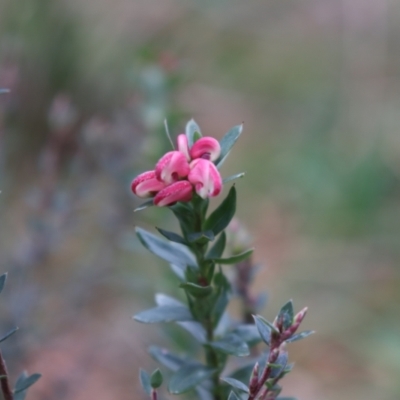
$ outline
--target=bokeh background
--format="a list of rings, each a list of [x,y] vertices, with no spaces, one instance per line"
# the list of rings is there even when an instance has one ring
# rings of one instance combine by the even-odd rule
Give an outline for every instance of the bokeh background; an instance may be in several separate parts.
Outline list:
[[[0,86],[12,89],[10,94],[0,96],[0,270],[9,272],[8,284],[1,297],[1,331],[19,325],[20,331],[1,346],[14,379],[23,368],[44,374],[28,395],[29,400],[144,399],[137,380],[139,366],[155,368],[145,349],[152,342],[173,346],[189,338],[131,321],[132,314],[152,304],[154,291],[174,293],[177,286],[166,265],[141,249],[134,235],[134,226],[173,228],[173,221],[166,209],[132,213],[139,202],[129,193],[129,181],[139,172],[150,169],[168,145],[163,133],[163,120],[167,117],[171,133],[179,133],[193,116],[206,134],[220,138],[230,127],[244,121],[244,133],[223,170],[223,175],[245,171],[248,175],[237,183],[239,194],[238,216],[254,237],[256,260],[263,265],[253,288],[254,292],[268,291],[269,299],[263,313],[269,319],[289,297],[298,309],[307,304],[311,309],[304,328],[317,330],[317,335],[291,346],[291,357],[296,363],[295,371],[286,378],[285,393],[303,400],[394,400],[400,398],[400,23],[400,3],[394,0],[249,0],[186,1],[182,0],[1,0],[0,5]]]

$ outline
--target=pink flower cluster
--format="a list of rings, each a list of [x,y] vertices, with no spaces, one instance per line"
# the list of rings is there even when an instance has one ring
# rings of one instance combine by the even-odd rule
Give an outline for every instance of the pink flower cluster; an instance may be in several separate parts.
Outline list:
[[[211,137],[203,137],[196,141],[189,150],[187,138],[185,134],[179,134],[177,138],[178,150],[166,153],[157,163],[154,170],[148,171],[141,174],[132,181],[131,188],[134,194],[142,198],[154,197],[154,204],[158,206],[166,206],[171,205],[177,202],[186,202],[191,201],[194,191],[203,199],[216,196],[221,192],[222,186],[222,180],[219,172],[213,162],[217,160],[220,155],[221,150],[219,142],[215,139]]]

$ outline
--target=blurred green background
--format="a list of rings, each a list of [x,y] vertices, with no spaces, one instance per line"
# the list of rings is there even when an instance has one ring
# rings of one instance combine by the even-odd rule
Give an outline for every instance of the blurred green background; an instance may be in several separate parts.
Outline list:
[[[286,379],[285,393],[306,400],[394,400],[400,398],[400,67],[400,3],[395,1],[329,0],[216,1],[152,0],[3,0],[0,4],[0,86],[12,89],[10,94],[0,96],[0,266],[10,276],[1,301],[1,330],[17,325],[22,329],[2,347],[14,377],[23,368],[45,375],[29,394],[29,399],[143,399],[136,377],[139,366],[154,368],[145,347],[152,342],[169,344],[168,333],[132,322],[131,315],[152,303],[154,291],[175,292],[177,287],[165,264],[143,251],[134,237],[134,225],[152,228],[157,224],[171,229],[174,221],[165,209],[132,214],[139,202],[129,192],[130,181],[137,173],[151,168],[168,145],[163,133],[163,119],[167,118],[172,134],[179,133],[193,116],[205,134],[219,138],[232,126],[244,121],[244,133],[223,170],[225,176],[245,170],[247,176],[238,182],[239,204],[238,216],[255,238],[255,259],[264,265],[256,281],[254,293],[267,290],[270,298],[263,314],[269,319],[289,297],[298,309],[307,304],[310,309],[304,328],[317,330],[317,335],[291,346],[291,356],[297,367]]]

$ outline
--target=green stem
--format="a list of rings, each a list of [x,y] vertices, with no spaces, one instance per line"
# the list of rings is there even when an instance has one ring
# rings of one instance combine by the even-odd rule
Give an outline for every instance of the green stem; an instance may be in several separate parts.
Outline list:
[[[221,392],[220,379],[221,367],[219,358],[217,353],[211,346],[205,346],[205,355],[206,365],[211,368],[216,370],[212,378],[213,384],[213,396],[214,400],[223,400]],[[200,275],[199,277],[200,283],[206,286],[212,284],[212,276],[207,279],[209,264],[205,261],[205,257],[208,245],[199,243],[193,243],[190,247],[193,253],[195,254],[199,268]],[[193,200],[193,227],[192,225],[193,232],[201,232],[204,225],[205,214],[207,206],[203,208],[203,212],[200,211],[200,205],[197,198],[196,204]],[[204,317],[200,322],[206,331],[207,339],[208,344],[214,342],[214,326],[211,313],[212,313],[212,306],[210,308]],[[196,301],[204,301],[204,299],[200,300]]]

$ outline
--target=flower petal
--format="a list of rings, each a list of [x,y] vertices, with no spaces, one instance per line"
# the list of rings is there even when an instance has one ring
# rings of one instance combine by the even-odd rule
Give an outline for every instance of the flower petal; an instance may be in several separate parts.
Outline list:
[[[157,179],[166,183],[169,184],[187,176],[190,170],[188,162],[184,154],[179,151],[171,151],[167,153],[157,162],[155,171]]]
[[[155,171],[148,171],[139,175],[132,181],[131,185],[131,189],[133,193],[139,197],[144,198],[151,197],[166,186],[164,182],[159,181],[156,177]]]
[[[215,165],[210,161],[202,158],[194,160],[190,165],[191,170],[188,176],[188,180],[193,184],[198,195],[204,199],[208,197],[212,197],[216,196],[221,192],[222,188],[222,179]]]
[[[190,150],[190,154],[193,159],[204,158],[213,161],[217,160],[221,152],[221,148],[219,142],[215,138],[209,137],[202,137],[194,143]]]
[[[179,134],[177,138],[177,142],[178,150],[186,156],[187,161],[190,161],[191,159],[189,152],[188,142],[187,137],[185,134]]]
[[[184,180],[182,181],[178,181],[169,185],[159,192],[157,194],[154,199],[154,204],[157,206],[166,206],[171,205],[179,201],[183,202],[187,202],[192,199],[193,191],[193,187],[189,181]]]

